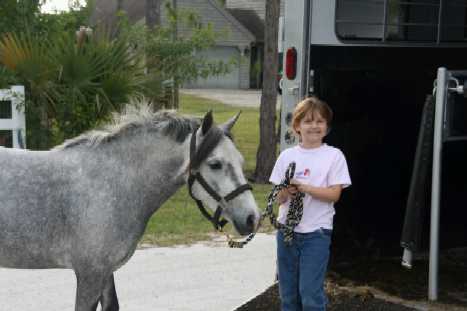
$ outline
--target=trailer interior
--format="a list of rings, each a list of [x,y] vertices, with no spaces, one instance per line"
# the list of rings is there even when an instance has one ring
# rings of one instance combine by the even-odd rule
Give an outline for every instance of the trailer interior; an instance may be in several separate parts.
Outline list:
[[[354,240],[379,250],[400,255],[400,239],[406,207],[423,107],[427,96],[433,93],[433,86],[438,66],[450,69],[467,69],[467,48],[347,46],[311,46],[310,50],[310,68],[313,74],[309,82],[310,91],[327,101],[335,112],[332,129],[327,139],[330,144],[340,147],[346,155],[353,183],[337,205],[336,223],[337,237]],[[467,210],[466,198],[467,188],[467,140],[443,143],[440,248],[465,246]],[[467,136],[467,101],[461,96],[456,96],[450,106],[452,135]],[[422,248],[427,248],[429,239],[430,187],[426,191],[427,201],[422,222]],[[431,174],[429,174],[428,184],[431,186]]]

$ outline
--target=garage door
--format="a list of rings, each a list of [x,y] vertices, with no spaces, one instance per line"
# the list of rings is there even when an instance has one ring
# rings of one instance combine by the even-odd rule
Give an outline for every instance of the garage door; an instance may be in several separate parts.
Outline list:
[[[238,63],[231,66],[231,71],[225,75],[215,76],[211,76],[206,79],[199,78],[198,80],[185,86],[189,88],[223,88],[236,89],[240,87],[239,80],[239,76],[240,74],[239,69],[238,62],[240,55],[238,48],[234,47],[213,47],[208,50],[202,53],[211,61],[216,61],[214,62],[223,61],[224,63],[228,63],[234,60]]]

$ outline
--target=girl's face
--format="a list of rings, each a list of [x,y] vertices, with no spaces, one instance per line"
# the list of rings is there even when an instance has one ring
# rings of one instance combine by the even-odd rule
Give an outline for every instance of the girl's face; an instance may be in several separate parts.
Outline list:
[[[318,111],[314,111],[312,112],[308,112],[303,119],[302,118],[295,130],[300,136],[301,140],[301,145],[304,147],[319,147],[322,143],[323,138],[327,135],[328,128],[326,118],[325,120]]]

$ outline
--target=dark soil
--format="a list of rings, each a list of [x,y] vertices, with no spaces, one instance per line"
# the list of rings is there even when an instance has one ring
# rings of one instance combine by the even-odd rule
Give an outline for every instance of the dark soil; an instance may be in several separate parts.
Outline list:
[[[412,270],[407,270],[401,267],[399,258],[365,258],[361,257],[346,261],[334,259],[331,263],[326,284],[326,289],[329,300],[328,311],[376,310],[381,311],[427,310],[434,311],[440,310],[459,311],[467,311],[467,249],[446,252],[440,259],[439,274],[439,300],[435,303],[427,303],[428,269],[428,261],[424,259],[414,260]],[[240,307],[236,311],[280,311],[280,301],[277,284],[274,284],[263,293]]]
[[[388,302],[384,300],[376,298],[369,292],[360,294],[342,290],[334,290],[333,294],[329,296],[329,288],[328,290],[329,300],[328,311],[349,311],[353,310],[386,311],[404,311],[415,310],[415,309]],[[276,283],[264,292],[264,293],[235,310],[236,311],[280,311],[280,302],[278,292],[278,286]]]

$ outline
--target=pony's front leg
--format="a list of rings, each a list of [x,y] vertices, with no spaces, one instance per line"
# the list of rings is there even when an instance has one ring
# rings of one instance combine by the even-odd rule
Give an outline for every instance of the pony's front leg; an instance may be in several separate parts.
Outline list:
[[[99,272],[90,268],[89,270],[83,271],[75,271],[76,276],[77,280],[77,286],[75,307],[75,311],[96,311],[99,300],[102,294],[105,282],[109,277],[109,275],[105,273]]]
[[[118,311],[119,309],[119,305],[117,296],[115,288],[114,277],[113,273],[107,280],[105,283],[103,291],[99,301],[102,307],[102,311]]]

